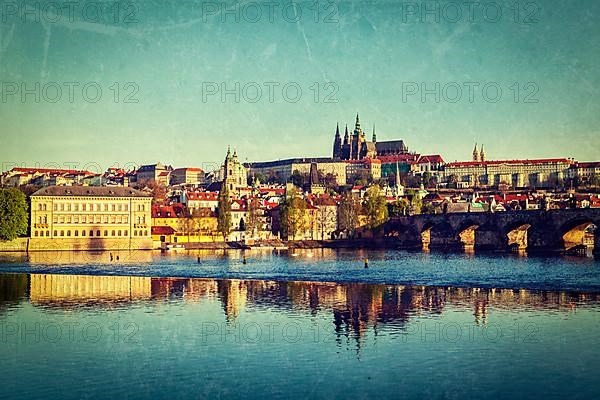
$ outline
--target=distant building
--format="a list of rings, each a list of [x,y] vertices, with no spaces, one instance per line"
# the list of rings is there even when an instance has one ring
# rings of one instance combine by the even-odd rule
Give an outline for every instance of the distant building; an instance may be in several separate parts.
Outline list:
[[[142,165],[137,171],[136,178],[138,184],[142,184],[147,183],[149,184],[158,183],[166,185],[170,182],[168,178],[172,170],[173,170],[171,166],[166,166],[159,162],[155,164],[146,165]]]
[[[25,185],[45,186],[64,185],[88,185],[92,184],[97,185],[101,185],[101,178],[99,174],[84,170],[59,169],[49,168],[14,168],[5,172],[0,177],[2,187],[19,187]]]
[[[242,188],[247,187],[247,176],[248,176],[246,168],[239,162],[236,150],[231,155],[230,147],[228,147],[227,154],[221,169],[221,175],[223,178],[223,184],[226,184],[231,196]]]
[[[171,171],[170,178],[170,185],[201,185],[205,183],[205,174],[203,170],[199,168],[177,168]]]
[[[78,250],[101,249],[132,249],[151,248],[150,232],[151,220],[151,196],[143,192],[124,187],[51,186],[39,190],[31,195],[31,249]]]
[[[269,181],[274,181],[284,183],[288,181],[293,173],[297,171],[302,174],[310,174],[311,164],[316,164],[316,168],[324,175],[330,174],[334,176],[337,184],[346,184],[346,163],[342,161],[323,157],[325,158],[296,158],[265,162],[256,162],[246,164],[251,175],[263,175]]]
[[[512,160],[478,161],[452,162],[444,165],[444,179],[448,181],[454,179],[463,187],[484,186],[496,186],[502,184],[506,184],[516,188],[521,187],[532,187],[540,188],[557,186],[564,178],[568,177],[569,170],[575,161],[567,158],[556,158],[552,159]]]
[[[376,158],[380,156],[384,156],[406,154],[409,152],[407,147],[402,140],[377,142],[375,130],[373,126],[372,141],[367,141],[365,132],[362,129],[360,123],[359,116],[357,113],[354,131],[350,135],[346,126],[343,141],[340,135],[339,128],[339,124],[336,128],[336,131],[334,139],[333,152],[333,159],[352,160],[361,160],[367,158]]]

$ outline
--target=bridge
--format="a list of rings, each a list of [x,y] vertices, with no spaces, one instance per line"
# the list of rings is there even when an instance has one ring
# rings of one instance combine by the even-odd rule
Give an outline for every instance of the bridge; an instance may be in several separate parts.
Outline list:
[[[600,234],[589,227],[600,227],[600,209],[584,208],[586,209],[542,210],[510,211],[493,213],[489,212],[430,214],[425,214],[392,218],[384,226],[383,232],[388,237],[396,237],[400,246],[411,247],[427,246],[431,249],[459,249],[472,248],[476,250],[507,251],[525,250],[529,253],[559,253],[580,252],[582,246],[593,247],[593,255],[600,255]]]

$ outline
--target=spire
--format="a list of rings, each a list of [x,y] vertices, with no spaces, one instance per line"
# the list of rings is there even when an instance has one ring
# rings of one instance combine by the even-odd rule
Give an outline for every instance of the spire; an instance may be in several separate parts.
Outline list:
[[[237,158],[237,151],[235,147],[234,150],[233,158]]]
[[[480,157],[480,161],[486,161],[486,157],[483,144],[481,146]]]
[[[339,125],[339,121],[336,125],[336,132],[335,137],[338,138],[340,137]]]
[[[227,154],[226,158],[229,159],[231,156],[231,152],[230,145],[228,145]]]
[[[349,136],[348,127],[346,123],[344,138],[344,144],[348,144],[349,142]]]
[[[375,124],[373,126],[372,141],[374,143],[376,143],[376,139]]]
[[[357,112],[355,126],[355,130],[360,130],[360,126],[359,115]]]
[[[475,143],[474,149],[472,155],[473,156],[472,160],[475,161],[480,161],[479,156],[479,152],[477,147],[477,143]]]
[[[333,149],[333,158],[336,159],[341,158],[342,144],[339,129],[339,122],[336,127],[336,131],[334,140]]]

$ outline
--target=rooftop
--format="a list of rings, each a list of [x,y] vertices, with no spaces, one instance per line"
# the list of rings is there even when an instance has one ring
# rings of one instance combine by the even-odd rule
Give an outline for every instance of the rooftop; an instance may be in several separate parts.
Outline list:
[[[39,190],[32,194],[32,196],[63,196],[78,197],[82,196],[87,197],[110,197],[114,198],[121,197],[151,197],[151,195],[144,192],[127,187],[106,187],[84,186],[49,186]]]

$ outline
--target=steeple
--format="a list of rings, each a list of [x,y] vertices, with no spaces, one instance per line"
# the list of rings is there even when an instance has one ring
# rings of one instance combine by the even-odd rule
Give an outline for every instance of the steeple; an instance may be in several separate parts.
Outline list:
[[[358,113],[357,113],[355,125],[354,134],[355,135],[357,136],[361,134],[362,132],[360,125],[359,117]]]
[[[480,157],[480,161],[486,161],[486,157],[483,144],[481,146]]]
[[[376,143],[376,138],[375,127],[375,123],[373,126],[372,141],[374,143]]]
[[[341,157],[342,146],[341,139],[339,129],[339,122],[336,127],[336,131],[334,140],[333,151],[333,158],[336,159],[342,158]]]
[[[346,123],[344,138],[343,144],[347,145],[348,143],[349,145],[349,136],[348,127]]]
[[[472,161],[480,161],[478,148],[477,147],[477,143],[475,143],[474,149],[472,155],[473,156]]]
[[[237,151],[234,147],[234,151],[233,158],[236,159],[237,159]]]
[[[231,157],[231,152],[230,145],[228,145],[227,153],[226,158],[228,161]]]

